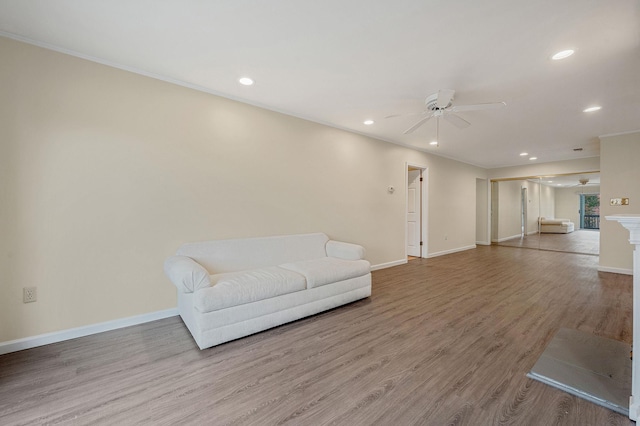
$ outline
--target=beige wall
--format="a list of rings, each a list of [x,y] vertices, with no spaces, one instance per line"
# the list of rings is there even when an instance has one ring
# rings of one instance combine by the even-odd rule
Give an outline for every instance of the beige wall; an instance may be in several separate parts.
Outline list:
[[[491,242],[497,242],[499,239],[498,230],[499,232],[499,218],[497,212],[499,212],[499,196],[500,182],[496,181],[491,181],[490,186],[490,201],[491,205],[490,214],[490,230]]]
[[[604,216],[616,214],[640,214],[640,132],[635,133],[601,138],[601,207],[600,212],[601,218],[600,225],[601,229],[600,240],[600,268],[617,269],[631,271],[633,267],[632,255],[633,247],[629,243],[629,232],[618,223],[605,220]],[[610,206],[610,199],[628,197],[630,201],[628,206]]]
[[[537,233],[538,229],[538,220],[539,216],[553,216],[555,203],[554,198],[554,188],[540,184],[530,180],[506,180],[495,182],[498,188],[497,207],[492,210],[498,212],[497,217],[491,218],[496,220],[497,228],[497,235],[493,233],[493,241],[502,241],[508,238],[521,235],[521,192],[522,188],[527,188],[527,223],[526,230],[527,234]]]
[[[526,181],[522,181],[522,185],[528,188],[527,195],[528,195],[527,206],[528,206],[527,213],[527,234],[538,233],[538,219],[541,215],[541,193],[541,187],[538,183],[524,180]]]
[[[567,218],[575,224],[575,230],[579,229],[580,221],[580,213],[579,215],[580,204],[579,195],[583,193],[586,194],[596,194],[600,192],[600,187],[591,185],[583,187],[577,186],[566,188],[555,188],[555,218]]]
[[[555,193],[555,205],[556,205],[554,217],[557,218],[565,218],[574,223],[576,231],[579,227],[580,219],[579,211],[580,205],[579,195],[580,191],[577,187],[570,187],[568,188],[556,188]]]
[[[488,226],[488,192],[489,192],[487,179],[476,179],[476,243],[485,245],[490,244],[490,239],[488,233],[489,224]]]
[[[522,181],[506,181],[498,183],[498,230],[497,241],[502,241],[509,238],[521,235],[521,185]]]
[[[481,177],[486,177],[486,170],[482,169],[444,158],[433,156],[429,162],[429,189],[428,228],[429,232],[428,241],[428,254],[438,254],[475,245],[476,230],[475,232],[476,178]]]
[[[548,185],[544,185],[536,183],[539,188],[540,192],[540,202],[539,209],[540,213],[539,216],[544,217],[555,217],[555,188]],[[537,227],[537,221],[536,223],[536,229]]]
[[[183,242],[209,239],[323,231],[335,239],[364,244],[368,258],[374,266],[405,259],[405,189],[389,194],[386,187],[406,188],[405,162],[428,166],[429,198],[428,253],[437,253],[475,244],[475,212],[476,178],[486,178],[486,170],[196,91],[25,44],[0,38],[0,234],[0,342],[176,307],[175,290],[162,273],[162,262]],[[38,302],[22,304],[23,286],[38,286]]]

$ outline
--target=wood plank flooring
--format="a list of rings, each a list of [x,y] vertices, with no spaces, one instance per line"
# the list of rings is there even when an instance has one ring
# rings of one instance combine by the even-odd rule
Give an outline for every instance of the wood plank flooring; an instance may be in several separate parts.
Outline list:
[[[559,327],[571,328],[627,342],[631,339],[631,276],[596,272],[598,257],[491,246],[430,259],[416,259],[405,265],[373,272],[373,296],[364,300],[200,352],[178,317],[0,356],[0,424],[151,425],[270,425],[274,424],[315,425],[629,425],[634,423],[618,414],[525,377]]]

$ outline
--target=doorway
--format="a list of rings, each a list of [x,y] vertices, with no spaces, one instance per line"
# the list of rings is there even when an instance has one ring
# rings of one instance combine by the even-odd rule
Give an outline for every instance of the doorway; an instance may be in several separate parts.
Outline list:
[[[580,229],[584,229],[599,230],[600,208],[600,194],[584,194],[580,194]]]
[[[426,167],[406,164],[406,198],[405,202],[406,210],[406,258],[410,260],[427,257],[426,242],[426,215],[427,211],[426,207],[427,171]]]

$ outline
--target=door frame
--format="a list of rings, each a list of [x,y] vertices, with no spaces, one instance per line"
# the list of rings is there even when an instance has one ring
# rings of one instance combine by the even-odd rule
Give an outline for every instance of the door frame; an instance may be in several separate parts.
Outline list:
[[[405,213],[404,218],[404,256],[405,262],[408,257],[408,252],[407,248],[408,240],[407,231],[408,233],[408,211],[407,207],[408,199],[408,176],[409,168],[420,169],[422,177],[420,195],[420,206],[421,210],[420,219],[420,235],[422,243],[420,258],[428,258],[428,170],[427,166],[409,162],[405,162],[404,173],[404,209]]]
[[[521,194],[521,202],[520,200],[521,208],[520,218],[521,222],[521,237],[523,238],[527,236],[529,231],[528,230],[528,188],[525,186],[521,186],[520,190]]]

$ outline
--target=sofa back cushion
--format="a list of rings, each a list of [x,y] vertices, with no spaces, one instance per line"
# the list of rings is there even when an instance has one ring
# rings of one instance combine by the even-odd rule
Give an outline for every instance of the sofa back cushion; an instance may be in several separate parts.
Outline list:
[[[326,257],[317,259],[288,263],[280,265],[281,268],[296,272],[305,277],[306,281],[306,288],[312,288],[334,283],[366,275],[370,273],[370,265],[368,261],[364,260],[347,260],[331,257]]]
[[[325,246],[329,238],[322,233],[253,238],[218,240],[183,244],[175,254],[190,257],[208,270],[210,274],[216,274],[228,272],[233,272],[279,265],[283,263],[302,261],[326,256]]]

